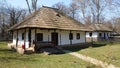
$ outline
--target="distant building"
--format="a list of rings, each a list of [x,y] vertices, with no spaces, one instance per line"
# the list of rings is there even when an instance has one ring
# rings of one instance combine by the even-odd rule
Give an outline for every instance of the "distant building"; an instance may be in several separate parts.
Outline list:
[[[111,36],[109,35],[111,34],[113,30],[101,23],[94,23],[96,24],[92,24],[88,27],[93,31],[91,32],[92,31],[87,31],[86,34],[86,40],[89,41],[93,40],[94,41],[106,40],[110,39]],[[91,36],[90,37],[90,35],[91,35]]]

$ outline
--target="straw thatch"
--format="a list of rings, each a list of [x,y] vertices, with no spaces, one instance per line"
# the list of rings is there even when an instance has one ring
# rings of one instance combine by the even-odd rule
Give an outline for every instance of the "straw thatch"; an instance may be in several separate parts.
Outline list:
[[[101,23],[96,23],[89,26],[89,28],[90,28],[94,31],[104,31],[111,32],[113,30],[111,29],[105,25]]]
[[[15,25],[10,28],[9,30],[14,30],[24,28],[39,28],[50,29],[54,29],[69,30],[78,30],[85,31],[89,31],[89,29],[85,28],[84,25],[68,16],[61,12],[60,10],[53,8],[43,6],[43,7],[29,16],[22,22]]]

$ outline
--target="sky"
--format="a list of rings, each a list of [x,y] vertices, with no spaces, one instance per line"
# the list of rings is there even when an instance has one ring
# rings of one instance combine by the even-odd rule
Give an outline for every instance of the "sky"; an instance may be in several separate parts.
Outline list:
[[[55,4],[59,2],[62,2],[67,5],[70,4],[71,0],[38,0],[38,6],[46,6],[50,7]],[[18,8],[27,8],[26,0],[6,0],[10,5],[15,7]],[[29,1],[31,0],[27,0]]]
[[[39,7],[44,6],[53,7],[51,6],[59,2],[63,2],[65,5],[69,5],[71,2],[71,0],[38,0],[37,6],[38,5]],[[26,2],[26,0],[6,0],[7,2],[7,3],[16,8],[23,8],[27,9],[28,8]],[[105,16],[107,20],[117,16],[118,15],[120,14],[115,14],[113,10],[113,12],[106,11]],[[32,0],[27,0],[30,1]],[[5,0],[3,0],[3,1],[4,1]],[[119,9],[120,9],[120,8],[119,7]],[[109,14],[108,15],[108,13],[109,13]]]

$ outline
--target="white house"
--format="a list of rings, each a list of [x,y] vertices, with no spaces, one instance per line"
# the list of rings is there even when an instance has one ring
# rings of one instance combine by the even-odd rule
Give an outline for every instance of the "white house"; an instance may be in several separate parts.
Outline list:
[[[90,42],[91,41],[93,40],[94,41],[106,40],[110,39],[111,36],[110,35],[112,31],[113,30],[101,23],[95,23],[93,24],[92,24],[88,27],[93,31],[87,31],[86,34],[86,41]]]
[[[27,48],[28,48],[32,46],[33,45],[38,45],[37,43],[42,43],[40,44],[39,45],[40,46],[44,43],[50,43],[54,44],[54,46],[70,45],[73,44],[81,43],[85,43],[86,41],[85,35],[86,31],[90,31],[88,29],[84,27],[84,25],[68,16],[63,13],[57,9],[43,6],[42,8],[37,11],[26,18],[23,22],[16,24],[9,29],[13,34],[13,43],[16,47],[24,45],[26,49]]]

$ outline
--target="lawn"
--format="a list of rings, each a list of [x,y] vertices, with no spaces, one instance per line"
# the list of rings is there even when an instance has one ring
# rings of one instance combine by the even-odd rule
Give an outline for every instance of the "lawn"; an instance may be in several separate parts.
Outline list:
[[[107,43],[103,42],[106,44],[105,46],[93,47],[91,47],[83,49],[79,49],[79,51],[77,47],[76,51],[75,49],[72,51],[75,51],[79,53],[82,54],[95,58],[103,61],[109,63],[113,64],[119,67],[120,67],[120,43],[111,43],[113,44],[109,43]],[[102,42],[100,42],[96,44],[101,44]],[[96,45],[96,46],[97,46],[98,45]]]
[[[94,65],[79,59],[75,57],[68,54],[51,55],[47,55],[39,53],[28,55],[21,55],[15,52],[8,49],[7,47],[7,43],[3,42],[0,42],[0,68],[57,68],[55,67],[60,68],[99,68],[101,67],[97,67]]]

